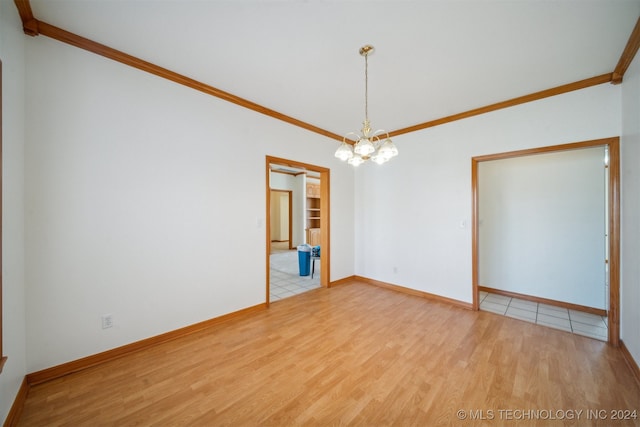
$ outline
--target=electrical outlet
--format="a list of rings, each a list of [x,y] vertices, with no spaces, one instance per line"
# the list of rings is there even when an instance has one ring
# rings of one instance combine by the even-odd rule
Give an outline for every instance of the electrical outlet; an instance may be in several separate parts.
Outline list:
[[[113,315],[111,314],[106,314],[102,316],[102,329],[105,329],[113,327]]]

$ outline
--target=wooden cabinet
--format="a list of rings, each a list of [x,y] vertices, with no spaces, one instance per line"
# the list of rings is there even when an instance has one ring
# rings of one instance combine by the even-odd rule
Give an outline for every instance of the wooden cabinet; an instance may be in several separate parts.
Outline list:
[[[306,240],[309,245],[313,246],[320,245],[320,229],[321,207],[320,188],[320,184],[308,182],[306,186]]]
[[[320,184],[312,183],[308,182],[306,185],[306,196],[309,198],[320,198]]]
[[[319,246],[320,244],[320,228],[311,228],[307,230],[307,241],[309,245],[314,246]]]

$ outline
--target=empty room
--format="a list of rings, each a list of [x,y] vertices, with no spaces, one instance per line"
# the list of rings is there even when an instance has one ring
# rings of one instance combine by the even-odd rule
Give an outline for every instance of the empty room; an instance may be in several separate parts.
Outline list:
[[[6,426],[290,426],[305,425],[420,426],[443,425],[640,425],[640,56],[640,0],[382,0],[378,1],[322,0],[0,0],[1,155],[0,418]]]

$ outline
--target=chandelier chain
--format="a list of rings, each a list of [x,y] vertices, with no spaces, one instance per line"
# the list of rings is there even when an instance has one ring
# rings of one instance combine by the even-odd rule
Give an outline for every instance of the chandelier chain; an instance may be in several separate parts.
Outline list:
[[[368,54],[365,55],[365,119],[368,123],[368,70]]]

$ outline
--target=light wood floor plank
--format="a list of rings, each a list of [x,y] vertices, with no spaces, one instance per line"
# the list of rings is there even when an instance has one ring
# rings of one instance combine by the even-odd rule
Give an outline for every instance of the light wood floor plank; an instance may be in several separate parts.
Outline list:
[[[640,410],[640,390],[620,351],[596,340],[485,312],[475,312],[356,282],[329,289],[322,288],[274,303],[269,310],[249,314],[182,338],[31,388],[19,426],[136,426],[203,426],[430,425],[515,425],[513,420],[501,419],[501,410],[584,410],[581,420],[565,421],[566,425],[640,425],[640,420],[619,421],[587,419],[586,410]],[[456,413],[460,410],[486,415],[493,410],[493,420],[459,420]],[[549,425],[549,420],[527,420],[526,425]]]

